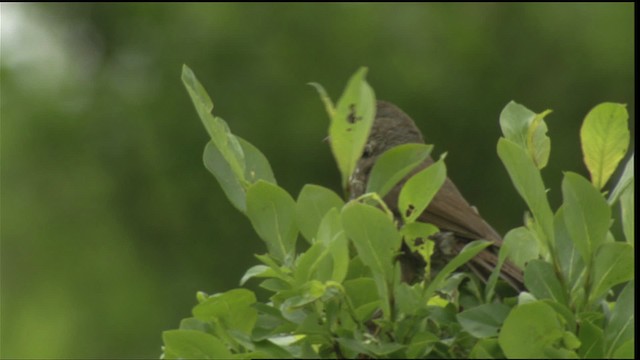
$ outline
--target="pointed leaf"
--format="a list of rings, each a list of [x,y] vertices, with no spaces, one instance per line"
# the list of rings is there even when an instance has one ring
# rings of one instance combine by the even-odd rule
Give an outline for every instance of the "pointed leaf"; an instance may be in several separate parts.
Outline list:
[[[400,192],[398,200],[398,207],[405,223],[409,223],[413,222],[421,215],[443,184],[446,178],[446,168],[442,157],[441,159],[414,175],[405,183]]]
[[[382,198],[398,183],[407,175],[427,158],[433,149],[433,145],[419,144],[402,144],[386,151],[377,158],[368,180],[366,192],[377,192]]]
[[[296,217],[298,225],[303,236],[310,242],[314,239],[318,231],[318,227],[321,221],[328,211],[333,208],[341,208],[344,204],[341,198],[331,190],[317,185],[307,184],[302,189],[298,197],[296,204]]]

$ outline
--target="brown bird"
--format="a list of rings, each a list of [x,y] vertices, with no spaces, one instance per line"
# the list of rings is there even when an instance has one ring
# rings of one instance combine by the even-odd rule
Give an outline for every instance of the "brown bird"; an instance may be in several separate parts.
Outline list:
[[[498,262],[497,250],[502,244],[502,238],[478,213],[465,199],[452,181],[448,177],[424,212],[419,216],[418,221],[430,223],[438,227],[440,232],[431,238],[436,242],[435,252],[432,258],[432,267],[436,271],[457,254],[468,242],[478,239],[490,240],[494,244],[477,255],[467,264],[472,271],[485,281]],[[375,119],[362,156],[359,160],[349,183],[351,198],[356,198],[364,193],[369,175],[378,157],[387,150],[399,145],[409,143],[424,143],[423,136],[411,118],[395,105],[384,101],[378,101]],[[411,253],[407,245],[403,243],[402,254],[397,258],[401,263],[403,271],[403,279],[408,282],[415,282],[417,273],[425,266],[424,260],[417,254]],[[429,157],[408,175],[384,197],[385,204],[395,213],[397,218],[401,219],[397,204],[398,197],[403,184],[413,175],[434,163],[433,159]],[[500,276],[516,290],[522,290],[523,278],[522,271],[507,260],[502,266]]]

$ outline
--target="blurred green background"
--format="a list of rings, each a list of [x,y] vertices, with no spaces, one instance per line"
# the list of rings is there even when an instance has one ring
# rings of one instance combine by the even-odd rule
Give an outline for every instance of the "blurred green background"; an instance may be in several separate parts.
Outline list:
[[[198,289],[214,294],[235,287],[246,268],[258,262],[252,256],[265,250],[246,219],[230,205],[214,178],[204,169],[201,158],[207,135],[180,80],[181,64],[189,64],[215,101],[214,113],[226,119],[233,132],[252,142],[269,157],[279,183],[295,197],[306,182],[327,186],[339,192],[339,176],[327,145],[322,142],[329,122],[311,81],[321,82],[335,100],[349,77],[361,65],[369,66],[368,79],[379,97],[396,103],[415,119],[429,143],[436,144],[436,153],[447,151],[448,173],[465,195],[500,233],[521,224],[524,208],[496,154],[499,111],[512,99],[536,111],[555,110],[547,119],[552,143],[551,163],[543,172],[553,207],[559,203],[562,171],[585,173],[579,146],[579,128],[586,113],[600,101],[626,102],[634,126],[634,4],[575,4],[1,4],[1,16],[1,357],[6,358],[157,358],[161,351],[161,331],[177,327],[181,318],[188,317]]]

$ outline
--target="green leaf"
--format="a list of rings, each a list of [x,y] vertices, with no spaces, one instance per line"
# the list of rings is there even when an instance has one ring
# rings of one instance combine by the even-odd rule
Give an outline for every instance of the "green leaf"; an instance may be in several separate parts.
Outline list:
[[[604,351],[603,330],[589,321],[584,321],[580,323],[579,335],[579,339],[582,345],[579,349],[578,353],[581,358],[592,359],[599,359],[604,358]]]
[[[562,190],[564,202],[564,218],[569,233],[577,249],[585,262],[591,261],[592,252],[605,242],[610,223],[611,213],[610,208],[598,190],[591,185],[588,181],[579,175],[571,172],[566,172],[562,184]]]
[[[633,247],[627,243],[615,242],[613,243],[604,243],[598,250],[595,255],[593,269],[593,282],[592,291],[589,297],[590,301],[594,301],[607,292],[613,286],[633,279],[634,275],[634,256]]]
[[[535,113],[524,106],[513,101],[510,101],[503,109],[500,115],[499,120],[502,132],[505,138],[517,144],[522,148],[526,148],[528,130],[536,115]]]
[[[212,173],[222,188],[227,197],[234,207],[244,213],[246,212],[246,201],[245,190],[241,182],[241,180],[236,177],[231,168],[220,152],[213,143],[213,141],[209,141],[205,147],[203,155],[203,161],[207,170]]]
[[[515,143],[502,137],[498,142],[498,155],[505,166],[516,189],[527,205],[532,212],[537,223],[541,226],[543,233],[539,234],[545,239],[545,253],[554,246],[553,237],[553,214],[547,199],[544,185],[539,171],[534,164],[525,151]]]
[[[352,304],[356,309],[364,305],[368,304],[377,299],[377,292],[375,282],[372,278],[368,277],[360,277],[360,278],[344,281],[344,287],[346,292]]]
[[[413,359],[426,357],[432,350],[434,346],[440,339],[434,334],[429,332],[417,332],[412,338],[406,351],[406,356]]]
[[[546,110],[539,114],[537,114],[520,104],[511,101],[505,107],[500,115],[500,124],[504,137],[516,144],[525,151],[538,169],[544,168],[547,164],[550,152],[550,138],[546,136],[547,128],[546,124],[543,120],[552,110]]]
[[[330,254],[324,243],[320,242],[316,242],[304,253],[299,256],[296,268],[295,275],[297,285],[302,285],[309,280],[317,280],[323,282],[330,280],[332,274],[333,262]]]
[[[524,273],[525,287],[538,299],[551,299],[562,304],[567,304],[565,292],[553,269],[553,265],[547,262],[540,260],[531,260],[525,269]]]
[[[170,330],[163,332],[163,336],[165,359],[212,359],[231,358],[232,355],[221,340],[210,334],[194,330]]]
[[[367,69],[362,67],[351,77],[342,95],[338,101],[329,129],[329,134],[331,141],[331,148],[342,176],[342,184],[345,189],[349,178],[353,172],[357,162],[362,155],[375,116],[376,102],[374,92],[365,79]]]
[[[261,179],[272,184],[277,184],[276,180],[269,162],[265,155],[249,142],[241,138],[236,136],[244,154],[245,166],[245,170],[244,179],[252,184]]]
[[[195,306],[192,312],[195,318],[204,321],[210,321],[217,320],[227,328],[236,330],[246,334],[250,334],[255,324],[257,317],[257,312],[252,306],[256,301],[255,294],[249,290],[245,289],[234,289],[227,292],[208,297],[205,301]]]
[[[527,137],[527,149],[538,169],[543,169],[547,164],[550,153],[550,138],[546,135],[547,131],[547,126],[543,119],[547,115],[552,112],[550,110],[545,110],[545,111],[535,116],[532,122],[529,126]]]
[[[622,193],[634,182],[634,155],[633,153],[626,163],[625,168],[622,174],[615,187],[611,193],[608,200],[609,205],[613,205],[617,200]]]
[[[634,229],[635,225],[634,208],[635,210],[634,201],[634,183],[631,183],[631,185],[627,187],[620,197],[620,202],[622,217],[623,232],[627,241],[630,245],[634,246],[635,238]]]
[[[355,202],[351,202],[344,207],[341,214],[342,224],[346,234],[352,241],[363,263],[371,269],[381,301],[384,319],[391,319],[388,285],[392,284],[394,274],[393,259],[400,248],[401,236],[391,219],[378,209],[373,207]]]
[[[427,207],[446,179],[446,168],[442,157],[441,159],[414,175],[405,183],[400,192],[398,200],[398,207],[405,223],[410,223],[415,221]]]
[[[238,179],[243,179],[245,167],[244,154],[238,140],[230,131],[228,126],[224,120],[211,114],[213,108],[213,104],[205,89],[197,79],[191,69],[187,66],[183,64],[182,80],[193,102],[199,116],[214,144],[233,172]]]
[[[499,330],[510,311],[508,306],[501,304],[494,303],[492,304],[485,304],[463,311],[456,316],[463,329],[476,338],[484,338],[497,336]]]
[[[469,354],[469,359],[501,359],[505,358],[500,347],[497,339],[493,338],[486,338],[478,341],[471,350]]]
[[[564,329],[559,320],[557,313],[548,305],[540,301],[536,301],[528,303],[522,304],[513,309],[506,319],[498,337],[499,343],[507,358],[544,358],[549,357],[545,353],[545,348],[551,346],[563,338]]]
[[[422,289],[419,284],[410,285],[406,283],[399,283],[395,285],[394,294],[395,304],[400,313],[407,315],[414,315],[418,310],[426,305],[422,297]]]
[[[349,266],[349,255],[348,240],[343,230],[339,212],[337,208],[333,208],[329,210],[321,221],[318,230],[317,241],[323,243],[331,255],[333,260],[333,268],[331,276],[331,280],[341,283],[345,278],[347,274]]]
[[[277,277],[278,275],[273,269],[267,266],[263,265],[255,265],[248,269],[243,276],[240,281],[240,285],[243,285],[247,281],[252,278],[257,277]]]
[[[296,226],[295,215],[295,202],[286,191],[274,184],[260,180],[247,189],[247,214],[254,228],[260,237],[266,242],[269,253],[282,262],[293,255],[298,231]]]
[[[604,332],[604,339],[607,359],[611,357],[629,340],[633,340],[634,336],[635,314],[634,281],[630,281],[625,287],[620,294],[617,300],[610,319]]]
[[[593,108],[587,115],[582,125],[580,133],[582,149],[584,157],[584,161],[591,175],[592,182],[597,189],[602,189],[626,153],[629,143],[630,135],[628,127],[628,113],[626,109],[626,105],[613,103],[602,103]]]
[[[344,204],[341,198],[331,190],[317,185],[307,184],[302,189],[298,197],[296,205],[296,216],[298,225],[303,236],[310,242],[314,239],[317,233],[319,224],[328,211],[333,208],[341,208]]]
[[[330,98],[325,90],[323,86],[318,83],[312,82],[311,82],[307,84],[315,88],[319,95],[323,103],[328,114],[330,119],[334,118],[335,112],[335,108]]]
[[[393,275],[393,260],[400,248],[401,242],[401,236],[391,219],[385,215],[382,211],[374,207],[355,202],[351,202],[344,207],[341,214],[342,224],[347,235],[353,242],[360,257],[364,264],[371,268],[374,273],[383,274],[388,283],[390,283]]]
[[[635,343],[634,339],[629,339],[631,340],[628,340],[619,347],[618,348],[614,353],[612,357],[614,359],[634,359],[635,357],[635,350],[634,343]]]
[[[457,256],[447,263],[434,279],[430,283],[422,298],[429,299],[438,288],[447,276],[461,266],[466,263],[484,249],[493,244],[493,242],[484,240],[475,240],[466,245]]]
[[[557,259],[561,269],[565,283],[569,292],[572,304],[578,299],[583,300],[583,296],[578,294],[579,291],[583,291],[583,286],[586,279],[586,271],[583,259],[579,252],[576,249],[566,226],[564,215],[564,208],[561,206],[556,213],[554,219],[554,231],[556,242],[556,247]]]
[[[386,151],[377,158],[368,180],[366,192],[377,192],[382,198],[398,183],[407,175],[427,158],[433,149],[433,145],[419,144],[401,144]]]
[[[507,249],[507,255],[511,262],[523,270],[527,262],[534,259],[537,259],[540,253],[540,246],[543,245],[538,243],[536,237],[532,234],[530,230],[524,227],[518,227],[509,231],[504,237],[502,248]]]

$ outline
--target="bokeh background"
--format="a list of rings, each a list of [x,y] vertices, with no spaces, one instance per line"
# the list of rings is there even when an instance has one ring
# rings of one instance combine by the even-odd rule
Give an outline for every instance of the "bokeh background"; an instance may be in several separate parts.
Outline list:
[[[328,118],[316,93],[306,82],[321,82],[335,100],[349,77],[360,66],[369,66],[368,79],[379,97],[396,103],[415,119],[438,154],[447,151],[448,172],[468,199],[501,233],[521,224],[524,208],[496,154],[500,110],[512,99],[536,111],[555,110],[547,119],[552,145],[550,165],[543,172],[553,207],[559,205],[562,170],[587,174],[581,160],[578,133],[584,115],[600,101],[626,102],[634,129],[634,4],[116,4],[1,4],[1,332],[0,355],[4,358],[157,358],[161,351],[161,331],[177,327],[181,318],[188,317],[198,289],[212,294],[236,287],[245,269],[258,262],[252,256],[265,250],[246,219],[230,205],[214,178],[204,169],[201,158],[207,136],[179,78],[183,62],[193,69],[215,101],[214,113],[226,119],[233,132],[252,142],[269,157],[279,183],[295,197],[305,183],[316,183],[339,191],[339,175],[325,143]]]

